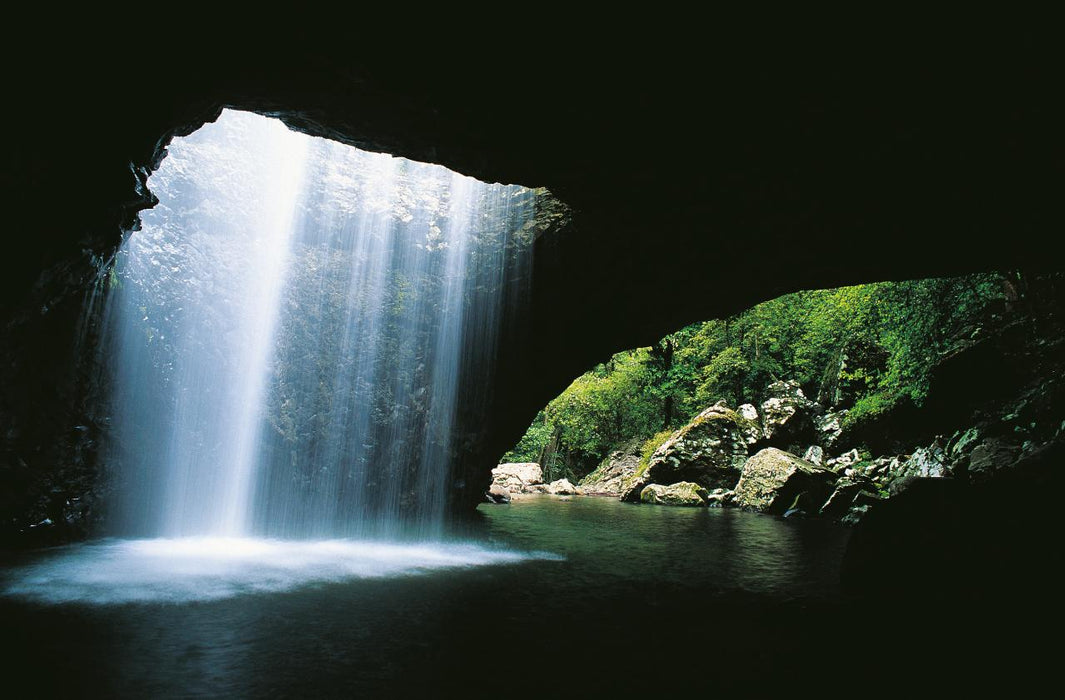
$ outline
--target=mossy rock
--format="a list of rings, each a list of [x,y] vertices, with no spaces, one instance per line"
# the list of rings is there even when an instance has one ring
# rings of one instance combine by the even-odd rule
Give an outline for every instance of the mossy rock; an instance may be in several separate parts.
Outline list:
[[[701,486],[692,482],[680,482],[666,486],[655,484],[648,485],[640,492],[640,502],[649,504],[679,506],[698,507],[707,506],[709,494],[707,490]]]

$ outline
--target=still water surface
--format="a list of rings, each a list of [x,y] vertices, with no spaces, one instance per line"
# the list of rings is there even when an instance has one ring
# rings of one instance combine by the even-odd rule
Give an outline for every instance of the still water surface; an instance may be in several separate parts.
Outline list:
[[[637,506],[599,498],[561,499],[541,495],[505,506],[483,506],[461,542],[437,548],[408,545],[258,543],[232,561],[218,562],[218,552],[176,564],[156,554],[154,566],[120,551],[145,545],[112,542],[8,557],[3,572],[0,612],[6,640],[15,641],[4,660],[8,678],[41,696],[170,697],[275,697],[510,696],[528,694],[625,694],[666,684],[689,689],[748,685],[747,675],[771,672],[781,679],[823,651],[788,652],[814,628],[831,628],[843,617],[838,588],[839,566],[849,531],[824,522],[787,520],[735,511]]]

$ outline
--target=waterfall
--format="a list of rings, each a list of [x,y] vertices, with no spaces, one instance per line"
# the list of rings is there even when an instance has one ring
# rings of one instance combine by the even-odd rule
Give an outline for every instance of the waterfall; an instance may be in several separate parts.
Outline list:
[[[114,479],[116,533],[136,536],[316,537],[391,535],[412,528],[422,536],[437,534],[445,514],[452,465],[463,436],[484,419],[486,393],[500,342],[502,309],[522,296],[528,277],[537,191],[517,186],[489,185],[436,166],[371,153],[294,132],[268,117],[226,110],[216,122],[174,142],[149,185],[160,201],[119,249],[109,287],[104,351],[113,385],[107,458]]]

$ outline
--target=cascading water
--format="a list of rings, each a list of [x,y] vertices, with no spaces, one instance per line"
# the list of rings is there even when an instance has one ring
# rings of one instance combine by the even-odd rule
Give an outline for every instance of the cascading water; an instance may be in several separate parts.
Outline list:
[[[370,153],[289,131],[281,123],[255,115],[226,111],[217,122],[176,143],[149,183],[160,201],[119,252],[109,304],[109,355],[115,361],[111,457],[121,498],[118,531],[136,535],[321,537],[395,533],[400,522],[427,536],[437,531],[444,515],[461,382],[490,382],[502,305],[517,296],[527,275],[536,192],[517,186],[489,185],[438,167]]]
[[[107,277],[100,356],[112,395],[107,405],[109,433],[104,455],[112,476],[111,530],[118,537],[52,551],[0,577],[0,593],[48,602],[110,603],[203,600],[360,578],[419,574],[438,569],[512,562],[553,555],[504,551],[467,542],[444,542],[441,538],[452,466],[460,448],[483,425],[492,375],[508,306],[523,303],[537,208],[544,192],[513,186],[488,185],[438,167],[370,153],[289,131],[280,123],[257,115],[226,111],[216,122],[175,143],[149,184],[161,202],[143,216],[143,227],[124,242]]]

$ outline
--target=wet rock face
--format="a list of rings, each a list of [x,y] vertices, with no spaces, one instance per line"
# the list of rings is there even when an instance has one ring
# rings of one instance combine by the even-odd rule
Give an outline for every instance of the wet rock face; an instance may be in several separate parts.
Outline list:
[[[653,453],[649,461],[646,475],[649,483],[670,484],[685,481],[694,482],[707,489],[730,488],[735,485],[747,456],[748,444],[745,429],[749,424],[737,413],[719,404],[706,409],[690,423],[675,433]]]
[[[766,448],[748,459],[743,468],[742,475],[735,489],[735,504],[739,507],[754,511],[781,515],[792,508],[801,508],[808,513],[816,513],[832,491],[835,475],[829,470],[805,461],[796,456],[775,448]]]

